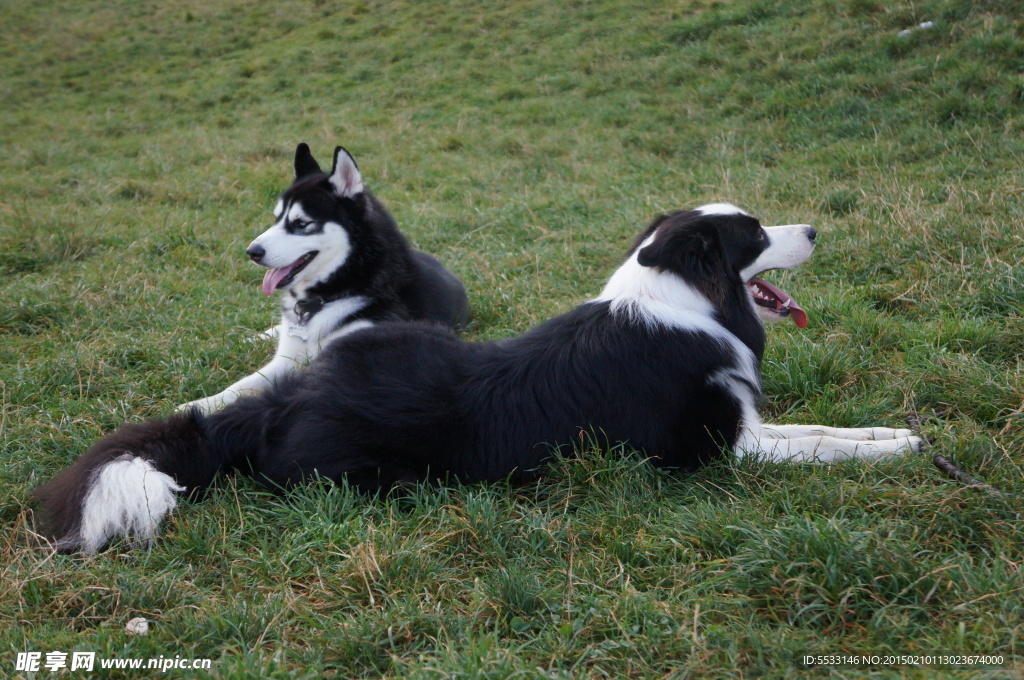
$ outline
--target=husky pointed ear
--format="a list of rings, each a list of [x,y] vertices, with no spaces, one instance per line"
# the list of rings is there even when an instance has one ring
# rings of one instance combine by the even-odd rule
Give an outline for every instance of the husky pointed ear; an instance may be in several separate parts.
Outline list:
[[[300,143],[297,147],[295,155],[294,166],[296,179],[322,172],[321,168],[312,155],[309,146],[304,143]]]
[[[339,197],[351,198],[363,192],[363,185],[361,175],[353,158],[343,147],[339,146],[335,149],[333,169],[330,174],[329,181]]]

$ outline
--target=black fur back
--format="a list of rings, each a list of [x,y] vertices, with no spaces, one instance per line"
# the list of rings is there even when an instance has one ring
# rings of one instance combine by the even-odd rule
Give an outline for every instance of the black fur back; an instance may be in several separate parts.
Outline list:
[[[592,303],[544,324],[516,339],[486,344],[461,343],[446,329],[424,324],[389,324],[361,331],[334,344],[300,376],[279,388],[280,397],[290,403],[290,412],[252,460],[254,474],[272,485],[286,486],[314,473],[334,479],[345,478],[370,491],[402,481],[456,476],[466,481],[531,478],[556,447],[570,447],[594,429],[611,443],[624,442],[643,451],[658,465],[690,470],[715,458],[736,439],[740,415],[734,396],[706,380],[709,372],[734,366],[735,358],[728,349],[700,333],[654,328],[611,317],[607,303]],[[266,408],[256,401],[240,402],[227,410]]]

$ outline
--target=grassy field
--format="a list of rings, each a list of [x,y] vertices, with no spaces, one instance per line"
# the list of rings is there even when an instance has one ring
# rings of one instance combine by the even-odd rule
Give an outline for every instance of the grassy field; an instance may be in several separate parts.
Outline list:
[[[1021,512],[1024,487],[1024,22],[1018,1],[738,0],[517,2],[293,1],[6,0],[0,6],[0,270],[5,290],[0,306],[0,677],[14,676],[17,652],[90,651],[107,658],[209,658],[216,678],[788,677],[796,673],[891,677],[1016,677],[1024,671],[1024,586]],[[183,503],[151,550],[60,557],[37,545],[28,492],[119,424],[167,413],[178,403],[216,392],[267,360],[273,348],[246,340],[270,324],[275,304],[258,292],[262,273],[246,261],[243,247],[266,226],[300,140],[324,161],[337,143],[353,152],[368,183],[416,245],[439,256],[466,281],[474,310],[471,339],[504,338],[596,294],[637,232],[658,212],[720,200],[735,202],[772,223],[812,222],[820,234],[814,258],[780,280],[810,314],[809,328],[773,327],[763,369],[769,421],[898,426],[918,412],[932,451],[889,464],[792,467],[744,462],[681,477],[654,471],[633,451],[585,449],[582,459],[556,461],[538,484],[419,487],[403,498],[367,499],[344,487],[311,486],[277,500],[244,480],[225,480],[203,501]],[[998,654],[1001,668],[917,670],[908,665],[800,670],[804,654]],[[1016,497],[998,499],[947,479],[929,463],[934,452]],[[150,619],[150,635],[129,638],[123,625],[137,615]],[[935,26],[898,35],[928,19]]]

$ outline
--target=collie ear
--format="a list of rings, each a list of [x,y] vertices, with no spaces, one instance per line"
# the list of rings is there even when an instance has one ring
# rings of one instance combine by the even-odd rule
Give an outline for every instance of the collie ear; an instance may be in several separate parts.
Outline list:
[[[637,251],[637,260],[640,265],[668,270],[681,274],[683,269],[689,269],[693,263],[705,262],[709,264],[715,260],[721,260],[723,256],[718,233],[715,229],[698,224],[683,226],[667,225],[657,230],[653,242]]]
[[[709,224],[697,222],[688,224],[669,224],[661,226],[650,244],[640,249],[637,254],[637,260],[640,265],[654,268],[677,275],[698,289],[714,304],[720,304],[724,298],[724,291],[729,279],[726,266],[724,250],[718,230]]]
[[[337,195],[344,198],[351,198],[363,192],[363,185],[361,175],[353,158],[343,147],[339,146],[335,149],[334,160],[334,165],[330,174],[329,181],[334,188]]]
[[[321,168],[312,155],[309,146],[304,143],[300,143],[297,147],[295,155],[294,166],[296,179],[298,179],[313,174],[322,173]]]

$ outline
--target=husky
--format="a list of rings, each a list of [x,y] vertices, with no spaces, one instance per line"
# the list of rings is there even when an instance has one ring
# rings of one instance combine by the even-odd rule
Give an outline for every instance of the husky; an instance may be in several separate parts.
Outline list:
[[[757,219],[732,205],[714,204],[658,218],[638,239],[600,296],[519,336],[491,343],[466,343],[441,326],[412,322],[380,324],[338,337],[307,369],[291,374],[271,388],[206,417],[196,409],[164,419],[126,425],[92,447],[79,460],[36,491],[58,548],[91,552],[118,538],[151,539],[182,493],[201,493],[220,475],[235,469],[278,491],[318,476],[381,494],[396,485],[453,478],[469,482],[533,480],[556,449],[571,454],[582,433],[600,432],[610,444],[622,442],[644,453],[653,465],[689,471],[726,456],[782,463],[819,463],[899,457],[921,449],[922,439],[909,430],[883,427],[852,428],[763,424],[756,410],[761,394],[760,364],[766,338],[761,321],[788,319],[803,328],[808,316],[790,295],[761,278],[762,272],[801,265],[815,247],[816,230],[803,224],[763,227]]]
[[[282,194],[274,210],[274,224],[250,243],[246,251],[252,262],[267,268],[261,290],[269,296],[281,291],[280,324],[262,335],[278,339],[275,357],[261,369],[231,385],[218,394],[181,405],[179,411],[194,407],[208,414],[231,403],[241,395],[257,393],[285,375],[313,360],[327,344],[346,334],[383,321],[416,320],[438,323],[458,331],[469,321],[469,307],[465,288],[459,279],[432,256],[411,248],[386,209],[365,187],[354,158],[341,145],[335,149],[333,169],[324,174],[306,143],[299,143],[294,157],[295,182]]]

